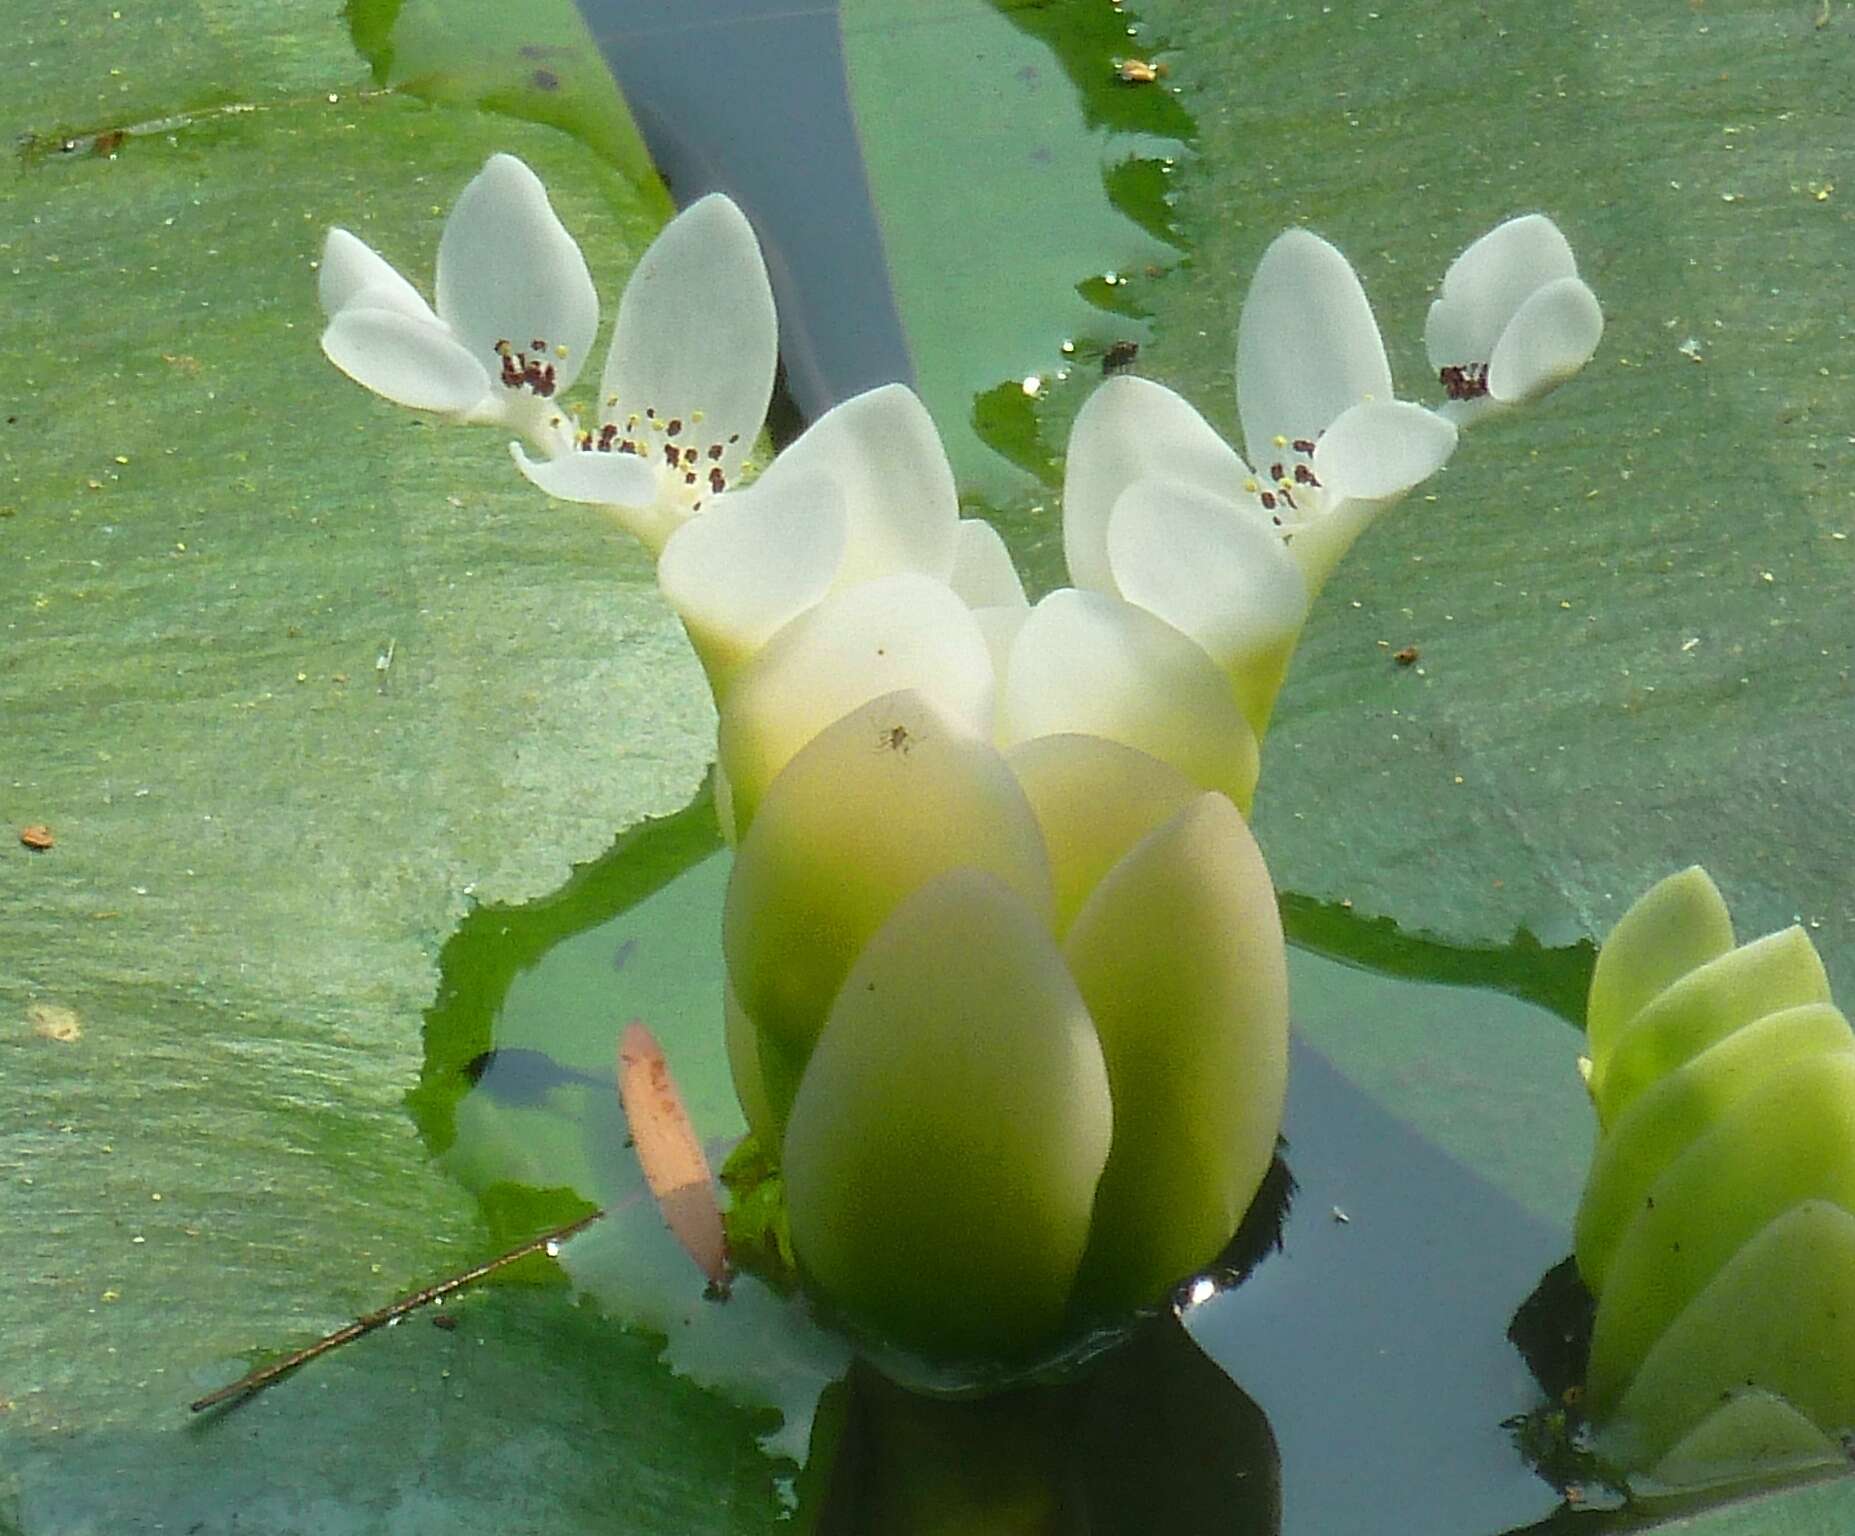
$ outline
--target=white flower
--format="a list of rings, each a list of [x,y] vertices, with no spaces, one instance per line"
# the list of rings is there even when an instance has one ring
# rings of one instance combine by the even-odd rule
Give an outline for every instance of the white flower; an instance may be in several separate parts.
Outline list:
[[[1603,315],[1593,292],[1577,275],[1576,261],[1565,237],[1546,216],[1535,213],[1507,221],[1468,246],[1449,267],[1426,323],[1426,349],[1450,398],[1442,410],[1462,426],[1498,410],[1537,399],[1580,370],[1594,353],[1603,333]]]
[[[765,422],[777,357],[776,313],[766,268],[751,226],[735,204],[718,193],[693,203],[666,226],[640,260],[624,291],[602,379],[599,408],[590,422],[575,422],[571,444],[537,460],[511,445],[518,466],[528,479],[555,498],[602,506],[654,553],[661,551],[672,533],[736,482]]]
[[[1188,402],[1164,386],[1127,375],[1104,382],[1079,413],[1070,439],[1065,486],[1064,537],[1071,577],[1079,586],[1119,596],[1151,611],[1197,641],[1223,669],[1254,732],[1261,735],[1311,600],[1346,549],[1378,513],[1439,467],[1455,446],[1456,428],[1436,414],[1395,399],[1382,340],[1358,278],[1334,246],[1298,229],[1275,240],[1259,264],[1240,321],[1237,355],[1238,404],[1250,460],[1235,453]]]
[[[953,474],[931,419],[912,390],[889,384],[844,401],[821,417],[745,489],[728,491],[677,527],[662,548],[658,568],[659,587],[683,621],[720,702],[735,672],[779,631],[831,593],[877,578],[913,573],[944,583],[953,576],[969,539],[962,534]]]
[[[1236,368],[1239,413],[1254,477],[1242,487],[1282,528],[1314,594],[1357,536],[1383,510],[1441,467],[1455,447],[1456,429],[1436,414],[1395,399],[1389,366],[1376,322],[1358,278],[1337,248],[1304,230],[1292,230],[1275,239],[1258,265],[1240,318]]]
[[[319,276],[319,297],[329,320],[321,345],[332,362],[359,382],[396,403],[440,413],[457,421],[510,427],[544,448],[558,444],[563,419],[554,397],[576,378],[597,330],[598,301],[584,258],[556,215],[538,178],[519,160],[499,153],[465,188],[445,225],[438,252],[435,311],[393,267],[353,234],[337,227],[327,236]]]

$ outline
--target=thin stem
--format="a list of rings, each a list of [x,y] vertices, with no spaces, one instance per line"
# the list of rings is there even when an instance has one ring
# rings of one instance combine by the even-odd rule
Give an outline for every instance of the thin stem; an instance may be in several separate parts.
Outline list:
[[[256,1393],[308,1362],[352,1340],[394,1322],[421,1307],[453,1293],[521,1259],[564,1242],[606,1215],[605,1210],[596,1210],[538,1236],[480,1265],[406,1296],[381,1309],[363,1315],[343,1327],[298,1350],[192,1402],[189,1410],[195,1413]]]

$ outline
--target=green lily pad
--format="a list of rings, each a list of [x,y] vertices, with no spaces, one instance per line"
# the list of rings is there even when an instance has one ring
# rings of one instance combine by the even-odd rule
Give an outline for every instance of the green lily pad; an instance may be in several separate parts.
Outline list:
[[[1543,208],[1565,228],[1610,320],[1601,351],[1582,377],[1533,409],[1470,431],[1447,471],[1370,531],[1323,593],[1280,701],[1257,802],[1258,834],[1281,886],[1460,943],[1503,943],[1522,928],[1552,946],[1599,935],[1654,878],[1699,860],[1719,879],[1749,934],[1804,920],[1842,991],[1855,990],[1855,909],[1846,872],[1855,841],[1844,780],[1855,741],[1845,596],[1855,572],[1855,447],[1846,420],[1855,390],[1844,295],[1855,271],[1844,89],[1855,46],[1844,14],[1733,4],[1625,15],[1564,2],[1498,15],[1467,0],[1423,9],[1212,7],[1157,0],[1143,12],[1177,44],[1172,70],[1201,133],[1174,180],[1174,217],[1193,258],[1145,289],[1153,333],[1138,362],[1234,433],[1232,332],[1248,273],[1275,232],[1304,223],[1348,252],[1374,300],[1403,392],[1437,401],[1420,346],[1426,306],[1450,258],[1508,214]],[[1060,444],[1077,393],[1047,400],[1043,437]],[[1409,670],[1389,658],[1406,645],[1421,653]]]
[[[562,1445],[610,1435],[620,1399],[636,1399],[622,1434],[679,1448],[666,1508],[730,1506],[748,1529],[771,1518],[773,1470],[752,1444],[756,1422],[664,1377],[651,1346],[604,1329],[596,1352],[560,1294],[486,1302],[470,1341],[484,1405],[516,1400],[505,1377],[545,1382],[552,1404],[501,1460],[498,1420],[455,1403],[435,1351],[462,1342],[419,1323],[420,1352],[362,1351],[225,1418],[187,1423],[186,1402],[278,1350],[495,1250],[476,1202],[427,1158],[403,1109],[444,939],[473,901],[544,894],[630,822],[686,802],[705,773],[713,727],[704,684],[641,556],[593,520],[544,503],[514,476],[496,436],[446,432],[365,395],[319,356],[314,266],[326,226],[349,225],[426,288],[445,208],[490,152],[513,149],[537,166],[610,298],[658,223],[662,197],[559,130],[366,87],[367,71],[327,6],[183,4],[25,18],[28,49],[7,105],[31,140],[4,193],[0,277],[12,345],[0,443],[0,736],[6,744],[0,820],[50,827],[55,847],[0,846],[0,1217],[13,1238],[0,1293],[0,1518],[31,1532],[124,1527],[160,1504],[173,1528],[227,1529],[289,1484],[333,1528],[370,1526],[380,1508],[410,1511],[396,1527],[509,1525]],[[636,1504],[635,1461],[614,1443],[584,1479],[569,1473],[561,1510]]]
[[[1127,110],[1101,92],[1094,103],[1080,98],[1066,75],[1080,48],[1108,45],[1101,20],[1079,32],[1073,10],[1050,40],[1012,22],[1033,11],[1002,13],[984,0],[952,0],[925,11],[912,0],[843,0],[841,15],[849,90],[918,389],[936,419],[966,489],[997,502],[1020,505],[1037,498],[1039,481],[1060,483],[1060,465],[1025,438],[1032,425],[1014,412],[1062,371],[1096,365],[1111,339],[1147,334],[1132,300],[1177,254],[1165,231],[1164,203],[1151,189],[1126,212],[1112,200],[1103,175],[1120,164],[1157,166],[1177,152],[1182,110]],[[1111,68],[1103,57],[1099,83],[1111,86]],[[1004,447],[1007,458],[984,446],[981,436]],[[996,389],[987,406],[976,409],[975,398]]]

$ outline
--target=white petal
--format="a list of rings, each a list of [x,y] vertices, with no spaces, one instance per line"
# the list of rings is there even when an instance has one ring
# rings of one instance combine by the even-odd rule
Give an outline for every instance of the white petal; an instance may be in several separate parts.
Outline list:
[[[1432,304],[1426,327],[1426,347],[1433,368],[1488,362],[1497,341],[1519,308],[1535,290],[1559,278],[1576,275],[1576,261],[1567,240],[1547,216],[1534,214],[1509,220],[1476,240],[1457,257],[1444,276],[1440,297]]]
[[[901,689],[919,690],[965,733],[988,740],[992,731],[995,688],[990,652],[973,614],[945,584],[911,572],[841,589],[785,626],[735,677],[721,711],[717,749],[732,786],[737,827],[745,832],[776,773],[815,735],[868,701]]]
[[[986,871],[1014,890],[1040,922],[1047,923],[1051,906],[1048,864],[1038,823],[1003,757],[918,692],[906,690],[869,700],[810,739],[775,782],[738,846],[724,910],[724,946],[731,983],[741,1006],[762,1034],[803,1063],[857,954],[909,892],[961,865]],[[778,1082],[767,1084],[775,1116],[784,1116]]]
[[[601,417],[622,422],[651,410],[659,421],[682,420],[686,425],[685,440],[723,449],[719,462],[731,482],[764,426],[777,357],[777,326],[771,287],[756,237],[744,214],[727,197],[713,193],[697,201],[671,221],[641,257],[624,291],[602,382]]]
[[[1490,395],[1505,405],[1538,398],[1579,371],[1593,355],[1601,339],[1604,321],[1595,293],[1577,277],[1565,277],[1540,288],[1521,306],[1494,349],[1487,379]]]
[[[770,489],[764,482],[719,497],[706,512],[683,524],[665,545],[657,567],[660,588],[683,622],[719,701],[725,694],[735,672],[785,624],[820,601],[830,589],[843,555],[846,523],[840,492],[830,481],[791,478]]]
[[[1090,1018],[1047,931],[1005,885],[978,870],[958,869],[914,892],[872,940],[843,985],[794,1103],[783,1158],[794,1251],[810,1280],[866,1326],[915,1349],[963,1355],[1022,1354],[1059,1331],[1091,1226],[1093,1202],[1118,1114]]]
[[[1096,1199],[1094,1229],[1077,1284],[1080,1305],[1106,1314],[1155,1302],[1179,1278],[1216,1257],[1248,1208],[1273,1157],[1283,1111],[1288,1067],[1288,996],[1284,940],[1271,879],[1250,830],[1227,799],[1205,793],[1145,838],[1105,877],[1069,930],[1064,952],[1099,1032],[1115,1106],[1115,1139]]]
[[[1002,679],[1007,673],[1011,651],[1031,611],[1027,605],[1010,605],[973,608],[972,613],[987,646],[995,678]],[[992,734],[993,741],[1003,743],[1003,688],[998,686],[995,690],[995,706]]]
[[[1452,423],[1460,430],[1466,430],[1471,426],[1489,417],[1503,414],[1507,408],[1487,393],[1463,399],[1446,399],[1436,406],[1436,413]]]
[[[1226,673],[1252,728],[1260,734],[1308,609],[1307,584],[1278,531],[1238,512],[1226,499],[1194,486],[1150,478],[1131,485],[1117,501],[1108,529],[1108,548],[1114,576],[1122,595],[1196,640]]]
[[[688,515],[684,502],[668,494],[657,466],[635,455],[584,451],[569,446],[550,458],[532,458],[514,441],[509,448],[519,470],[534,485],[556,499],[599,506],[652,553],[659,553]]]
[[[1380,501],[1401,495],[1438,470],[1453,452],[1459,434],[1455,425],[1436,413],[1411,403],[1388,401],[1357,406],[1343,413],[1316,445],[1312,468],[1330,497]]]
[[[489,394],[490,377],[444,327],[434,321],[419,320],[395,309],[349,307],[338,313],[322,334],[321,344],[330,361],[356,381],[391,400],[410,407],[454,414],[467,413]]]
[[[1314,439],[1348,408],[1366,399],[1391,400],[1391,374],[1379,330],[1358,277],[1337,249],[1306,230],[1291,230],[1278,237],[1263,255],[1246,298],[1239,323],[1236,375],[1240,416],[1251,462],[1267,463],[1279,455],[1274,439]]]
[[[1330,500],[1318,518],[1297,525],[1288,544],[1289,552],[1303,571],[1311,606],[1337,564],[1376,518],[1395,503],[1396,497],[1389,500],[1367,500],[1336,498]]]
[[[1006,757],[1040,823],[1049,857],[1056,902],[1055,932],[1062,937],[1101,880],[1142,838],[1200,796],[1203,791],[1179,770],[1145,753],[1095,735],[1063,734],[1039,737],[1010,749]]]
[[[892,383],[860,394],[831,409],[775,459],[761,479],[778,485],[786,476],[829,476],[841,486],[849,522],[846,558],[838,580],[845,585],[903,571],[916,571],[945,580],[952,572],[956,553],[958,502],[952,471],[931,418],[912,390]]]
[[[497,342],[506,341],[519,351],[528,351],[533,340],[544,341],[561,391],[568,387],[581,370],[598,326],[598,300],[583,255],[554,212],[540,181],[519,159],[501,154],[493,156],[459,196],[441,236],[437,262],[436,307],[439,315],[484,367],[493,367]]]
[[[993,607],[1022,608],[1028,606],[1025,590],[1003,539],[989,523],[981,519],[962,519],[957,523],[955,559],[950,581],[954,591],[968,606],[976,609]]]
[[[1001,708],[1000,740],[1008,747],[1040,736],[1071,732],[1101,736],[1145,752],[1173,765],[1201,786],[1221,790],[1241,807],[1249,806],[1259,768],[1258,744],[1220,669],[1200,645],[1144,609],[1107,595],[1065,588],[1048,596],[1031,611],[1012,649]]]
[[[331,228],[326,238],[318,273],[318,296],[324,312],[330,318],[366,295],[360,307],[392,310],[435,325],[438,318],[410,282],[366,244],[344,228]]]
[[[1079,587],[1118,595],[1107,551],[1107,524],[1116,501],[1130,483],[1150,475],[1161,475],[1233,497],[1250,472],[1240,457],[1186,400],[1164,386],[1130,374],[1101,383],[1079,411],[1069,438],[1065,473],[1063,523],[1065,555],[1071,581]]]
[[[634,454],[573,450],[549,459],[533,459],[517,445],[510,445],[519,471],[532,483],[555,499],[592,505],[642,507],[654,504],[658,500],[662,476],[656,464]]]

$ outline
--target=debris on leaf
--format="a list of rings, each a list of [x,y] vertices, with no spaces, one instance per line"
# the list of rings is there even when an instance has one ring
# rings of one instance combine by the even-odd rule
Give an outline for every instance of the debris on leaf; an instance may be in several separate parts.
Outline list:
[[[1420,657],[1420,650],[1414,645],[1408,645],[1393,653],[1392,660],[1401,667],[1408,667],[1414,664]]]
[[[642,1171],[669,1229],[708,1279],[713,1293],[725,1298],[730,1282],[726,1243],[713,1176],[658,1042],[642,1022],[633,1020],[625,1029],[619,1043],[618,1091]]]
[[[1139,342],[1124,339],[1113,342],[1104,352],[1101,365],[1104,376],[1110,376],[1124,371],[1133,365],[1139,351]]]
[[[18,834],[19,840],[25,847],[37,851],[47,851],[55,845],[55,837],[47,825],[35,823],[21,828]]]
[[[82,1036],[81,1022],[77,1013],[68,1007],[47,1002],[35,1002],[27,1005],[26,1020],[33,1033],[38,1037],[59,1043],[74,1043]]]
[[[1169,69],[1164,61],[1150,62],[1136,58],[1126,58],[1115,63],[1115,78],[1123,84],[1149,84],[1165,77]]]

